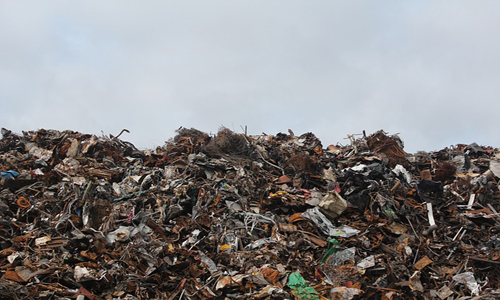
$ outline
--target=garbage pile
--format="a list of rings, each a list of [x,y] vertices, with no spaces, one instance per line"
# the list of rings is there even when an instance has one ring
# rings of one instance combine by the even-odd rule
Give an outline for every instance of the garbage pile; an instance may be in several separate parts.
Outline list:
[[[498,299],[500,295],[500,190],[500,149],[476,145],[458,145],[435,152],[405,153],[400,137],[380,131],[369,135],[349,136],[350,144],[324,146],[311,132],[296,137],[293,132],[255,136],[235,133],[224,127],[214,136],[194,129],[180,128],[173,139],[157,149],[141,151],[118,137],[92,135],[69,131],[41,130],[17,134],[3,128],[0,143],[1,190],[0,195],[0,298],[5,299],[456,299]]]

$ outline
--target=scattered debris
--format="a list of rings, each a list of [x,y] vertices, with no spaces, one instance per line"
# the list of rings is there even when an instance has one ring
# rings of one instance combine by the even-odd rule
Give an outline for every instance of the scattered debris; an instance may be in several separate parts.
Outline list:
[[[195,129],[180,128],[172,140],[154,150],[140,150],[119,138],[126,130],[115,136],[97,136],[70,131],[40,130],[17,134],[3,128],[0,143],[0,298],[5,299],[427,299],[469,298],[477,296],[493,300],[499,296],[500,232],[500,151],[496,148],[462,144],[434,152],[405,153],[400,137],[379,131],[371,135],[349,136],[350,144],[324,146],[312,133],[251,136],[222,128],[214,137]]]

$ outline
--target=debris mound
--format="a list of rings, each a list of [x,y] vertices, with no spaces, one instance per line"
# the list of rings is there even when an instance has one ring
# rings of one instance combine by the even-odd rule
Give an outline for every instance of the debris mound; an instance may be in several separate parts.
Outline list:
[[[98,136],[71,131],[41,130],[15,133],[2,127],[0,145],[0,299],[441,299],[499,299],[500,215],[500,150],[494,147],[461,144],[433,152],[406,153],[401,138],[381,131],[368,135],[349,135],[350,144],[324,146],[312,132],[297,136],[293,132],[253,136],[221,128],[215,136],[200,131],[181,127],[174,138],[155,150],[140,150],[119,136]]]
[[[212,157],[221,157],[226,156],[227,158],[238,157],[245,158],[249,158],[253,151],[253,147],[243,134],[237,134],[226,128],[220,128],[217,134],[203,150],[204,153]]]

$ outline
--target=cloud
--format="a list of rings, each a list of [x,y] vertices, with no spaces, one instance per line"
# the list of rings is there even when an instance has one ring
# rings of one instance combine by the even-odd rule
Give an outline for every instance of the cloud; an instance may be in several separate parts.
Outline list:
[[[500,49],[498,35],[500,20],[494,16],[500,5],[496,1],[484,2],[480,6],[464,1],[397,3],[393,2],[295,1],[181,1],[151,1],[146,4],[133,1],[77,2],[50,1],[42,3],[33,1],[29,4],[18,2],[0,3],[0,88],[2,126],[17,131],[40,128],[70,129],[98,134],[115,134],[123,128],[131,129],[131,134],[123,137],[142,147],[154,147],[175,134],[174,130],[183,125],[214,133],[221,124],[237,131],[246,124],[252,134],[285,132],[290,127],[297,134],[310,131],[318,135],[325,144],[342,142],[347,134],[384,129],[392,133],[400,132],[409,151],[440,149],[451,144],[476,142],[496,146],[500,145],[500,138],[496,130],[500,89],[498,85],[500,61],[496,57]]]

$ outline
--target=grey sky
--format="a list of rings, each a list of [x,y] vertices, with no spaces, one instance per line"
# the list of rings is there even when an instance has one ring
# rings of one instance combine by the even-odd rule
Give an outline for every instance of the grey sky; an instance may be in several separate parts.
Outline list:
[[[325,143],[346,143],[346,134],[383,129],[391,133],[400,133],[408,151],[441,149],[452,144],[476,142],[485,145],[500,146],[500,83],[500,2],[494,1],[233,1],[0,1],[0,126],[16,131],[44,128],[67,129],[96,134],[116,134],[124,127],[132,132],[122,137],[143,149],[162,145],[181,125],[215,133],[221,124],[238,132],[247,124],[250,134],[286,132],[289,127],[297,134],[312,131]]]

